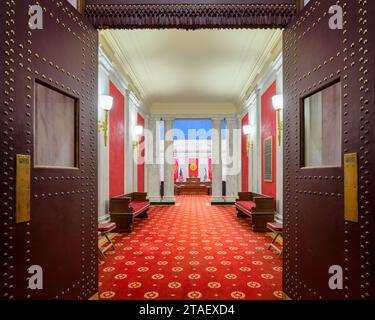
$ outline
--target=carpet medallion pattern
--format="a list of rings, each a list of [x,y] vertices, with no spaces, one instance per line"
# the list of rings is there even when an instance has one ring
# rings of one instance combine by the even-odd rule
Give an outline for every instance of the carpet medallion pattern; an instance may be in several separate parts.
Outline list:
[[[282,299],[282,260],[278,258],[276,253],[266,249],[272,238],[265,233],[252,233],[248,220],[237,218],[235,208],[231,206],[211,206],[207,196],[179,196],[175,206],[156,206],[151,208],[148,219],[135,221],[134,230],[131,234],[116,235],[113,240],[116,246],[116,251],[107,253],[107,259],[99,263],[99,299],[109,299],[144,300],[151,299],[174,300],[195,300],[199,299],[210,300],[261,300]]]

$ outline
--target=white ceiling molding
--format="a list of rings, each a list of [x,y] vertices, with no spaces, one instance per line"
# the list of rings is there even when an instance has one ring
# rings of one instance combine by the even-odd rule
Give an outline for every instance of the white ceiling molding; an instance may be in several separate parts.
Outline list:
[[[268,88],[271,83],[277,79],[278,73],[282,71],[282,67],[283,59],[282,52],[280,52],[273,61],[269,62],[261,72],[257,82],[252,84],[252,90],[249,94],[249,98],[243,103],[242,107],[239,112],[239,114],[243,115],[249,111],[256,101],[257,94],[262,95]]]
[[[156,114],[180,114],[182,113],[196,115],[202,114],[221,115],[233,114],[236,113],[236,107],[231,103],[158,103],[151,105],[149,109],[151,113]]]
[[[127,88],[136,96],[138,100],[142,100],[142,95],[140,91],[138,86],[134,84],[133,78],[129,75],[120,58],[116,53],[114,49],[114,45],[109,43],[108,38],[103,36],[103,31],[100,31],[99,35],[100,45],[99,44],[100,49],[111,63],[113,68],[121,79],[123,79],[127,84]]]
[[[107,73],[112,81],[124,95],[128,94],[132,105],[136,110],[138,112],[142,115],[145,119],[149,113],[148,109],[143,102],[138,99],[134,92],[129,89],[129,85],[124,78],[124,75],[119,71],[120,69],[115,65],[113,61],[111,61],[104,49],[100,43],[99,48],[99,67],[101,67],[103,71]]]
[[[99,65],[102,69],[104,71],[109,75],[112,71],[113,67],[113,64],[105,53],[101,45],[99,45],[98,55]]]
[[[234,120],[237,118],[235,114],[220,115],[208,114],[194,114],[196,115],[190,114],[177,114],[173,115],[167,114],[159,114],[161,115],[152,114],[149,119],[158,120],[178,120],[182,119],[199,120],[203,119],[214,120],[214,119],[223,120],[227,119],[228,120]]]
[[[120,91],[121,93],[125,95],[126,90],[128,90],[128,86],[127,82],[126,82],[118,71],[118,69],[114,67],[114,65],[111,60],[110,60],[101,46],[99,46],[99,69],[106,73],[106,74],[109,78],[115,85]]]
[[[148,118],[149,114],[149,112],[148,108],[145,107],[144,103],[137,98],[130,90],[129,93],[129,100],[133,106],[137,111],[144,119]]]
[[[246,99],[248,90],[264,67],[274,55],[275,47],[280,47],[282,30],[247,30],[198,30],[194,31],[178,30],[104,30],[100,32],[101,40],[107,43],[116,59],[129,80],[129,88],[136,87],[136,96],[149,107],[150,113],[178,113],[186,110],[190,112],[207,113],[215,112],[215,104],[220,107],[216,111],[223,114],[236,113]],[[170,107],[176,110],[164,112]]]
[[[257,84],[257,86],[260,90],[260,94],[262,95],[268,88],[271,84],[271,83],[277,79],[277,74],[282,67],[282,53],[280,53],[275,59],[273,62],[269,64],[260,80]]]
[[[251,93],[255,83],[257,82],[260,77],[263,77],[262,73],[264,72],[264,69],[268,67],[270,63],[274,60],[275,50],[278,56],[280,51],[279,48],[282,42],[282,31],[279,30],[278,32],[274,33],[266,48],[256,64],[256,67],[250,75],[246,84],[241,94],[240,101],[242,105],[244,101],[246,101],[248,97]],[[238,107],[241,108],[241,105]],[[251,92],[249,92],[249,88],[250,90]]]

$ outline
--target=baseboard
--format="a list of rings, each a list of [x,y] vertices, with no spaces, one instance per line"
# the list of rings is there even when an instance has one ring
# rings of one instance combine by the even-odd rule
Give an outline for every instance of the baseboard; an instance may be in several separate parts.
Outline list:
[[[168,206],[175,205],[175,202],[151,202],[150,205],[161,206]]]
[[[234,202],[211,202],[211,205],[220,206],[230,206],[228,205],[232,206],[236,203]]]
[[[111,219],[111,218],[110,214],[106,214],[104,215],[100,217],[99,216],[98,222],[101,223],[109,222]]]
[[[275,221],[279,223],[283,224],[282,216],[279,214],[275,214]]]

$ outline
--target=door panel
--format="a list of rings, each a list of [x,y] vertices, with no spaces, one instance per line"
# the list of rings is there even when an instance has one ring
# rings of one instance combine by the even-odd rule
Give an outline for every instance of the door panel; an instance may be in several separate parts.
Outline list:
[[[284,33],[284,90],[285,94],[284,131],[284,204],[285,244],[284,267],[284,291],[291,299],[374,299],[374,276],[373,272],[374,250],[374,215],[371,196],[373,192],[374,130],[370,125],[374,123],[374,53],[374,27],[370,17],[374,15],[375,2],[371,1],[316,1],[312,0]],[[359,223],[349,222],[344,220],[344,167],[303,168],[304,130],[303,114],[304,98],[305,98],[341,80],[341,124],[342,164],[345,153],[358,153],[359,161]],[[329,277],[329,266],[340,265],[344,272],[344,290],[331,290],[328,285]],[[341,3],[344,14],[344,30],[331,30],[328,23],[330,16],[329,7]]]
[[[97,32],[67,1],[47,0],[38,0],[43,9],[43,30],[28,29],[28,9],[35,1],[11,0],[0,3],[2,28],[1,43],[2,49],[1,53],[6,68],[2,69],[1,94],[3,110],[0,115],[1,127],[1,157],[0,172],[2,184],[0,197],[1,215],[1,265],[1,299],[87,299],[97,292],[97,47]],[[74,125],[67,123],[67,127],[75,127],[74,142],[71,133],[68,140],[64,139],[64,127],[43,126],[45,136],[54,129],[55,143],[64,147],[66,142],[73,143],[77,157],[77,168],[72,167],[34,166],[34,146],[43,136],[34,135],[37,108],[36,89],[40,84],[70,98],[60,100],[46,99],[51,105],[44,121],[57,105],[64,109],[64,101],[76,101],[77,112],[66,117],[66,121],[77,121]],[[15,159],[17,154],[31,155],[31,198],[30,221],[15,224],[15,180],[16,174]],[[28,290],[27,270],[32,264],[43,267],[44,290]]]

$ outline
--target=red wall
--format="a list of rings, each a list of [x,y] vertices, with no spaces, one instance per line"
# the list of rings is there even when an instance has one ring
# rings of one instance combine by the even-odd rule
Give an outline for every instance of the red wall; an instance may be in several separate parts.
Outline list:
[[[276,200],[276,148],[277,144],[276,123],[276,112],[273,108],[272,102],[272,98],[276,93],[276,81],[271,84],[271,86],[267,90],[261,97],[261,127],[262,149],[262,193],[271,196]],[[271,136],[273,137],[273,182],[264,182],[264,140]]]
[[[145,154],[144,141],[144,135],[141,139],[141,143],[139,147],[139,153],[140,151],[139,158],[139,162],[137,166],[137,188],[138,192],[144,192],[144,175],[145,169],[144,158]],[[144,119],[139,113],[137,119],[137,124],[143,126],[144,129]]]
[[[245,192],[249,191],[248,180],[249,175],[248,168],[249,158],[247,150],[247,138],[242,129],[242,137],[241,158],[241,164],[242,170],[241,174],[242,178],[242,191]],[[249,124],[249,118],[247,113],[243,118],[242,121],[242,127]]]
[[[124,118],[125,98],[112,82],[109,83],[109,93],[114,99],[114,104],[109,116],[110,121],[109,130],[109,181],[110,179],[109,188],[109,193],[110,197],[124,194]]]

